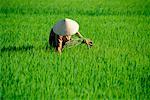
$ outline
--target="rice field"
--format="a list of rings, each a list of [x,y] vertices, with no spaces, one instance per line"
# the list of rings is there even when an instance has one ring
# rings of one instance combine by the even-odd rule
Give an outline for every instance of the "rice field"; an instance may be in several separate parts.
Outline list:
[[[22,100],[26,99],[37,100],[59,100],[65,99],[70,100],[75,99],[80,100],[84,99],[92,100],[107,99],[136,100],[134,99],[143,100],[150,100],[150,5],[150,0],[72,0],[1,0],[0,3],[0,73],[0,100]],[[80,33],[85,37],[92,39],[94,43],[93,47],[89,49],[85,44],[69,48],[65,48],[60,56],[53,48],[48,45],[48,41],[50,30],[57,21],[64,18],[68,18],[76,20],[80,25]]]

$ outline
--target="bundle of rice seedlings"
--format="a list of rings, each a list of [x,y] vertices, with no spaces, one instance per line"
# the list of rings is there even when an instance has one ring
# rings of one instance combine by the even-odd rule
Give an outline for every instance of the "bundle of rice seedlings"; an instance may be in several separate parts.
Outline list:
[[[83,44],[83,39],[79,38],[78,39],[74,39],[69,41],[65,43],[64,48],[70,48],[81,44],[82,42]]]

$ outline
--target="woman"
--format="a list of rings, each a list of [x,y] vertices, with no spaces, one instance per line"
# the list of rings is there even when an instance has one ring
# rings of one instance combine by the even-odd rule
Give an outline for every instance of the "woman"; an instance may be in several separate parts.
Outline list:
[[[53,28],[51,30],[49,38],[49,44],[54,47],[55,47],[58,52],[61,53],[63,48],[74,43],[74,45],[82,43],[86,43],[88,46],[92,46],[92,41],[88,39],[86,39],[78,32],[79,28],[79,26],[77,22],[73,20],[66,18],[62,20],[61,20],[55,24]],[[73,40],[72,35],[76,35],[80,38],[76,39],[74,39]]]

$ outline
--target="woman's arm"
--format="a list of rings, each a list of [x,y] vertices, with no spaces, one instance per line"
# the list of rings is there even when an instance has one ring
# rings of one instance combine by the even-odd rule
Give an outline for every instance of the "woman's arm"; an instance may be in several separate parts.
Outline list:
[[[90,46],[92,46],[93,42],[89,39],[84,38],[80,33],[81,32],[78,32],[76,33],[78,37],[83,39],[83,43],[85,43]]]
[[[62,40],[63,36],[57,36],[57,45],[56,49],[60,54],[62,51],[62,46],[63,38]]]
[[[79,33],[81,32],[77,32],[76,34],[79,38],[83,38],[83,36]]]

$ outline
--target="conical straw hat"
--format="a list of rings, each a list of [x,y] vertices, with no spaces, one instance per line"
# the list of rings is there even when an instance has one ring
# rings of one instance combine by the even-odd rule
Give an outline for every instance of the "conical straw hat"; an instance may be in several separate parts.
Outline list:
[[[63,35],[61,36],[70,35],[74,35],[77,31],[78,33],[79,28],[79,24],[75,21],[67,18],[63,19],[65,20],[61,20],[54,25],[53,30],[57,35]]]

